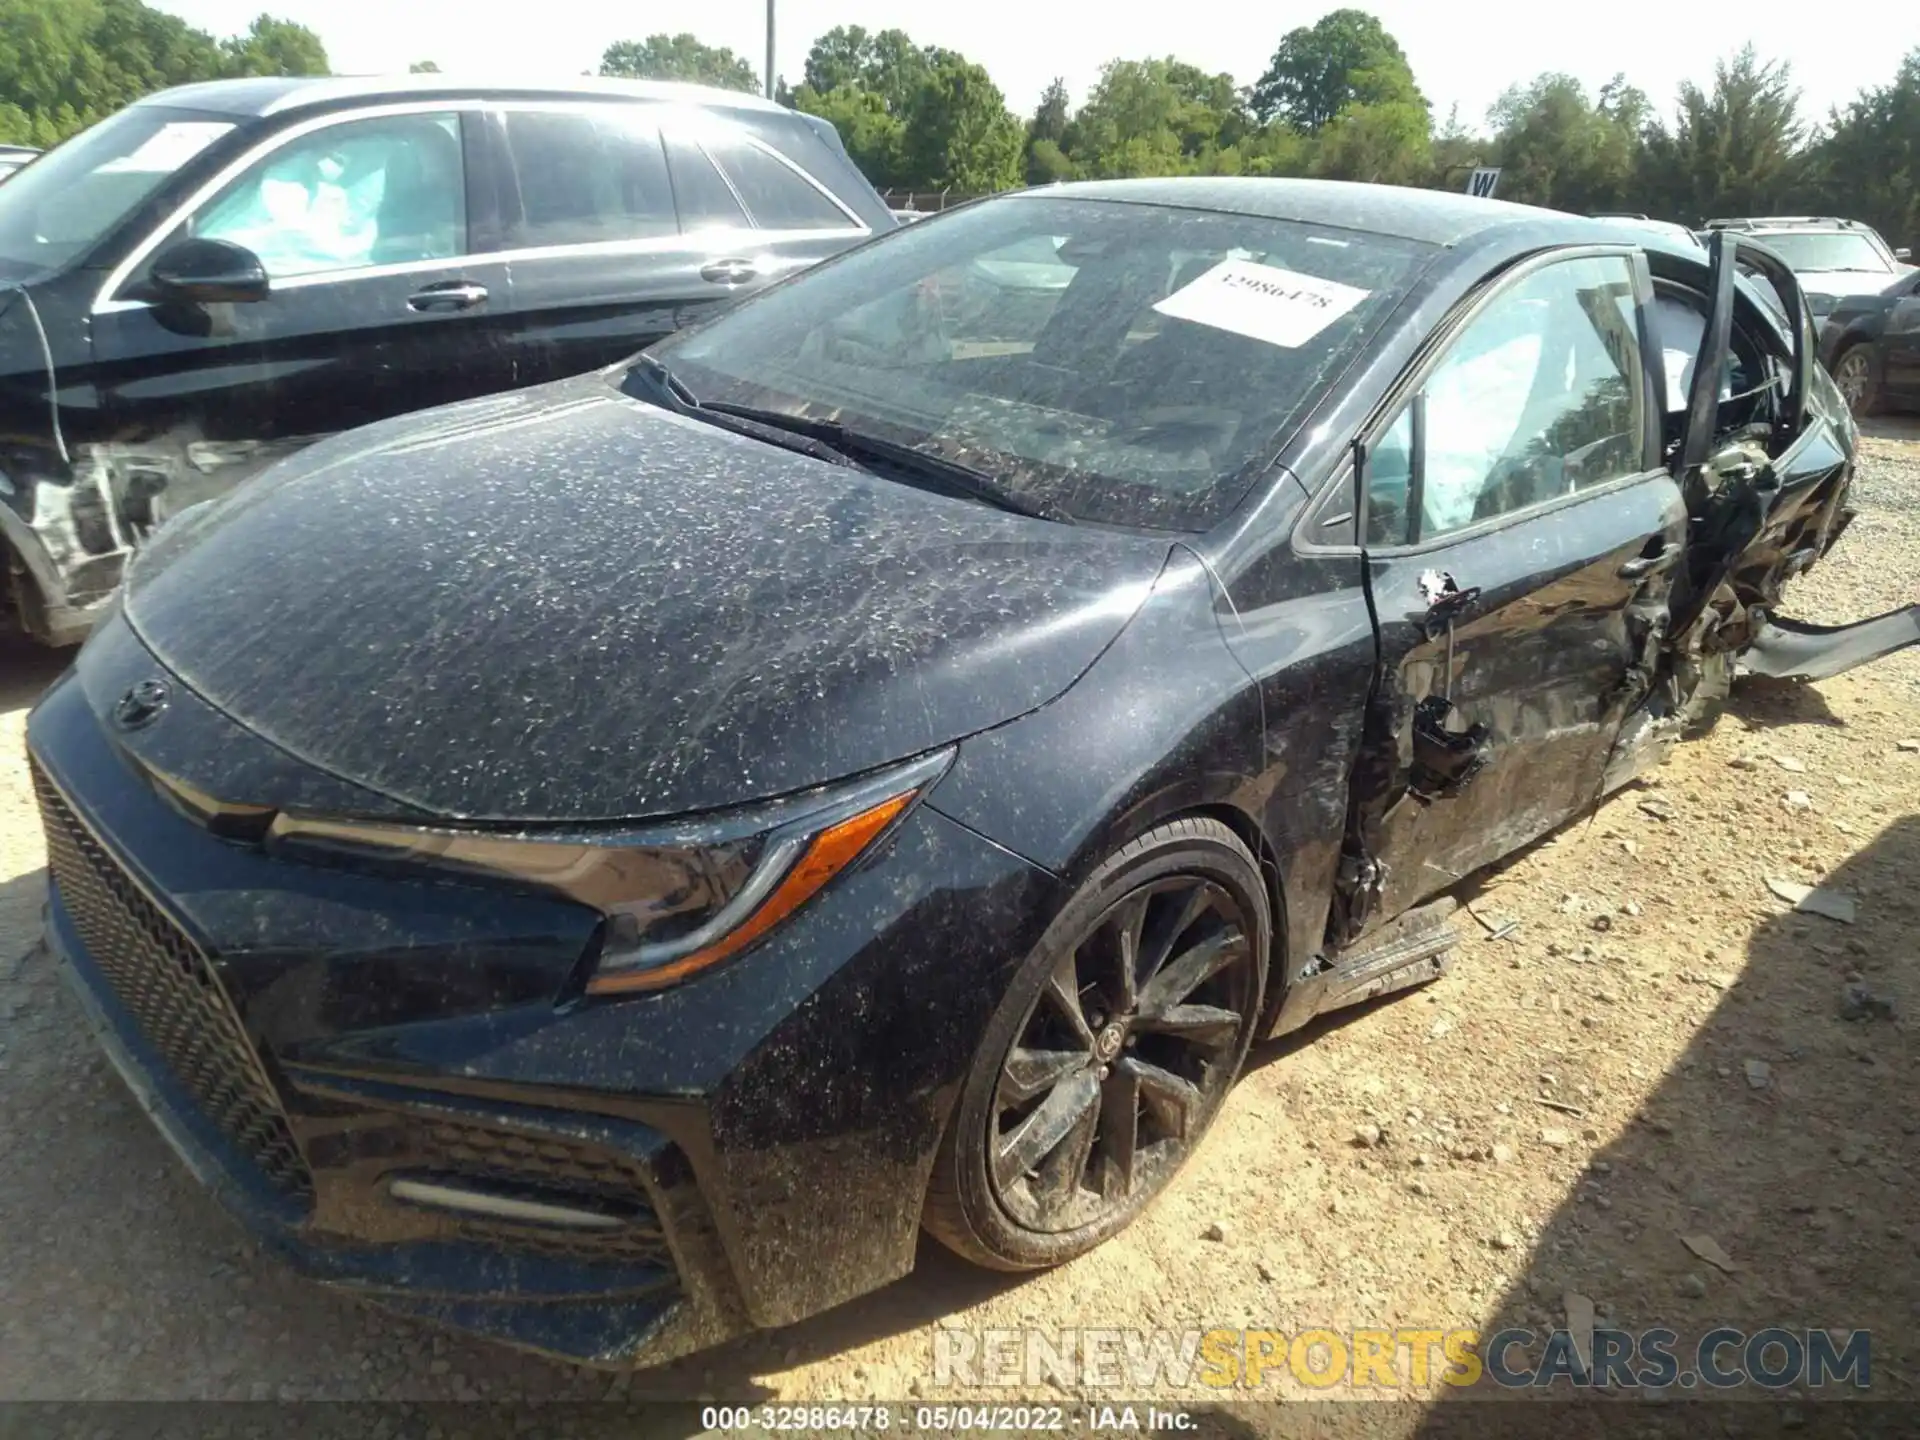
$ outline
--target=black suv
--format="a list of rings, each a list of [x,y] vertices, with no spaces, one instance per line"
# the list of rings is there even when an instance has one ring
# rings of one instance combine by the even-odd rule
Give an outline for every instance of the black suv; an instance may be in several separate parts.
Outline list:
[[[52,645],[79,641],[113,594],[128,556],[168,515],[248,479],[277,457],[325,435],[418,408],[579,373],[625,356],[722,304],[897,224],[828,124],[749,95],[670,84],[584,81],[564,88],[479,88],[423,77],[231,80],[164,91],[124,110],[41,157],[0,188],[0,547],[7,573],[0,603],[30,635]]]
[[[1706,230],[1725,229],[1749,235],[1777,253],[1800,279],[1810,309],[1817,319],[1824,319],[1841,299],[1855,295],[1879,293],[1910,269],[1908,249],[1892,249],[1874,228],[1860,221],[1834,217],[1776,216],[1708,220]]]

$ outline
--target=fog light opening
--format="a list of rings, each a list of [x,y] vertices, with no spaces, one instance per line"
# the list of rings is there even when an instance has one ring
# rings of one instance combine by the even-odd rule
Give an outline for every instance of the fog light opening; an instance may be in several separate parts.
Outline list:
[[[389,1196],[404,1203],[465,1215],[565,1230],[603,1232],[623,1228],[627,1223],[622,1216],[549,1202],[473,1189],[458,1185],[414,1179],[395,1179],[387,1185]]]

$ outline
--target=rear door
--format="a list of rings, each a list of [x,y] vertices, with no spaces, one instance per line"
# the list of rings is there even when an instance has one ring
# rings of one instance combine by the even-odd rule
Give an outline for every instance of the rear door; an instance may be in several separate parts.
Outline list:
[[[275,134],[216,178],[143,248],[94,310],[93,343],[107,428],[125,464],[164,466],[173,508],[245,478],[274,456],[317,437],[416,409],[504,389],[514,381],[500,328],[510,309],[508,269],[489,249],[490,198],[472,186],[475,112],[451,103],[333,114]],[[191,237],[228,239],[258,254],[271,278],[270,296],[259,302],[177,306],[142,297],[145,269],[175,241]]]
[[[502,106],[497,121],[509,177],[508,240],[516,285],[516,361],[525,382],[576,374],[613,362],[866,235],[864,224],[798,166],[732,123],[686,107],[634,104],[528,105]]]
[[[1349,895],[1342,944],[1561,823],[1596,797],[1619,723],[1648,682],[1654,633],[1685,540],[1687,514],[1679,487],[1661,463],[1659,417],[1663,391],[1649,360],[1644,317],[1653,293],[1643,257],[1623,246],[1553,253],[1519,267],[1487,290],[1408,380],[1361,450],[1363,564],[1378,637],[1379,667],[1353,787],[1349,850],[1360,893]]]

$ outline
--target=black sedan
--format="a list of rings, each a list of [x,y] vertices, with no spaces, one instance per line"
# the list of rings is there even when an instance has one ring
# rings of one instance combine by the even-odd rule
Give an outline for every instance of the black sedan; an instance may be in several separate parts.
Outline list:
[[[1820,355],[1855,414],[1864,417],[1886,406],[1920,404],[1920,271],[1903,276],[1879,292],[1838,299],[1828,315],[1820,331]]]
[[[1798,327],[1755,301],[1731,235],[1700,250],[1579,218],[1441,193],[1310,182],[1190,180],[1071,185],[990,200],[880,238],[604,373],[388,421],[316,444],[245,488],[176,516],[141,555],[122,600],[28,723],[52,867],[48,937],[108,1052],[196,1175],[294,1265],[399,1310],[595,1364],[649,1363],[741,1331],[795,1321],[906,1273],[922,1227],[980,1264],[1013,1270],[1064,1262],[1122,1230],[1193,1156],[1251,1044],[1336,1006],[1432,978],[1452,953],[1449,887],[1626,784],[1713,710],[1734,665],[1813,679],[1915,641],[1912,612],[1827,631],[1775,618],[1780,593],[1845,527],[1854,435],[1789,272],[1760,254]],[[1018,304],[975,283],[1003,259],[1023,267]]]

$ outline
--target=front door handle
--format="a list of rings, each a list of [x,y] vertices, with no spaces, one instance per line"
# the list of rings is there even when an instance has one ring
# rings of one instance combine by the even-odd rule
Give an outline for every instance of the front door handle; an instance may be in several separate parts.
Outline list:
[[[1681,546],[1668,542],[1656,553],[1639,557],[1624,563],[1617,572],[1621,579],[1637,580],[1672,568],[1681,558],[1683,551]]]
[[[485,286],[469,281],[450,281],[426,287],[409,297],[407,304],[410,309],[422,313],[466,310],[485,303],[489,292]]]
[[[757,278],[757,269],[750,260],[733,258],[711,261],[700,270],[701,277],[711,283],[727,286],[743,285]]]

